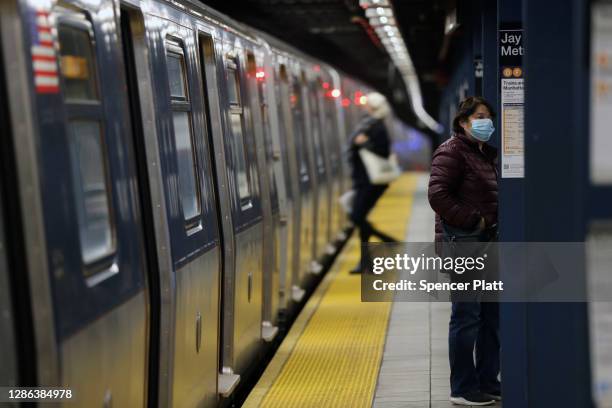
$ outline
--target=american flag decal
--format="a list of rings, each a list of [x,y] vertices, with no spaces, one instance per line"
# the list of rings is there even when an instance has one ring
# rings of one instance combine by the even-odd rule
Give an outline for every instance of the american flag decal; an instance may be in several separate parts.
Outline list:
[[[33,67],[35,89],[37,93],[59,93],[59,79],[57,67],[57,61],[51,31],[51,26],[48,19],[49,13],[46,11],[37,10],[35,13],[32,23],[32,42],[31,51]]]

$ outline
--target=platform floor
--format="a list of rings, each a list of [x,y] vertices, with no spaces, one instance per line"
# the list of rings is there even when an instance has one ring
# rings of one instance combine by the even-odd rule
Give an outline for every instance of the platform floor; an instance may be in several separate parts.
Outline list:
[[[397,302],[392,305],[384,352],[380,368],[375,396],[372,406],[376,408],[440,408],[453,406],[448,400],[450,392],[449,384],[448,341],[448,324],[450,313],[450,303],[433,302]],[[434,238],[434,214],[428,203],[427,196],[428,175],[419,175],[413,195],[411,215],[408,222],[404,239],[409,242],[432,242]]]
[[[359,260],[359,243],[357,237],[353,236],[300,314],[261,378],[245,402],[244,407],[314,407],[440,408],[452,406],[449,400],[447,332],[450,307],[449,303],[361,303],[360,298],[360,276],[347,274]],[[381,230],[413,242],[431,242],[433,238],[433,213],[428,204],[426,194],[428,174],[411,173],[398,180],[386,191],[369,218]]]

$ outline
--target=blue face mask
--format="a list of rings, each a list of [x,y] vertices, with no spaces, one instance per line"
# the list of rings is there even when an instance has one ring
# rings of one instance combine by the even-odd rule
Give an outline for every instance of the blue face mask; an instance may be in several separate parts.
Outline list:
[[[471,122],[471,128],[470,132],[473,137],[478,140],[483,142],[487,142],[490,138],[495,129],[493,126],[493,123],[491,119],[472,119]]]

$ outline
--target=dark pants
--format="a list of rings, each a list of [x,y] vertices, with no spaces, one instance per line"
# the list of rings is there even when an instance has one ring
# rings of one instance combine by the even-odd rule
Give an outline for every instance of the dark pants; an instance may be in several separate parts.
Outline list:
[[[500,343],[499,338],[499,304],[495,302],[453,302],[449,328],[449,356],[451,372],[451,396],[461,396],[475,391],[500,393],[500,383],[497,378],[500,369],[499,360]],[[474,348],[476,357],[474,364]]]
[[[362,245],[369,242],[369,238],[373,235],[378,237],[385,242],[391,242],[396,241],[391,237],[376,229],[372,224],[367,221],[367,216],[389,185],[377,185],[368,184],[355,187],[356,192],[354,198],[352,211],[350,215],[351,220],[359,230],[360,240]],[[363,259],[363,249],[362,251],[362,261]]]

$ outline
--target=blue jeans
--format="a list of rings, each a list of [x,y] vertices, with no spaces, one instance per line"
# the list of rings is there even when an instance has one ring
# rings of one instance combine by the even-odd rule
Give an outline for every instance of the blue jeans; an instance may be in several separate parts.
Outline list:
[[[462,396],[472,392],[500,392],[500,384],[498,380],[500,343],[499,338],[499,304],[495,302],[453,302],[449,328],[449,356],[451,372],[451,396]],[[474,364],[474,347],[476,356]]]

